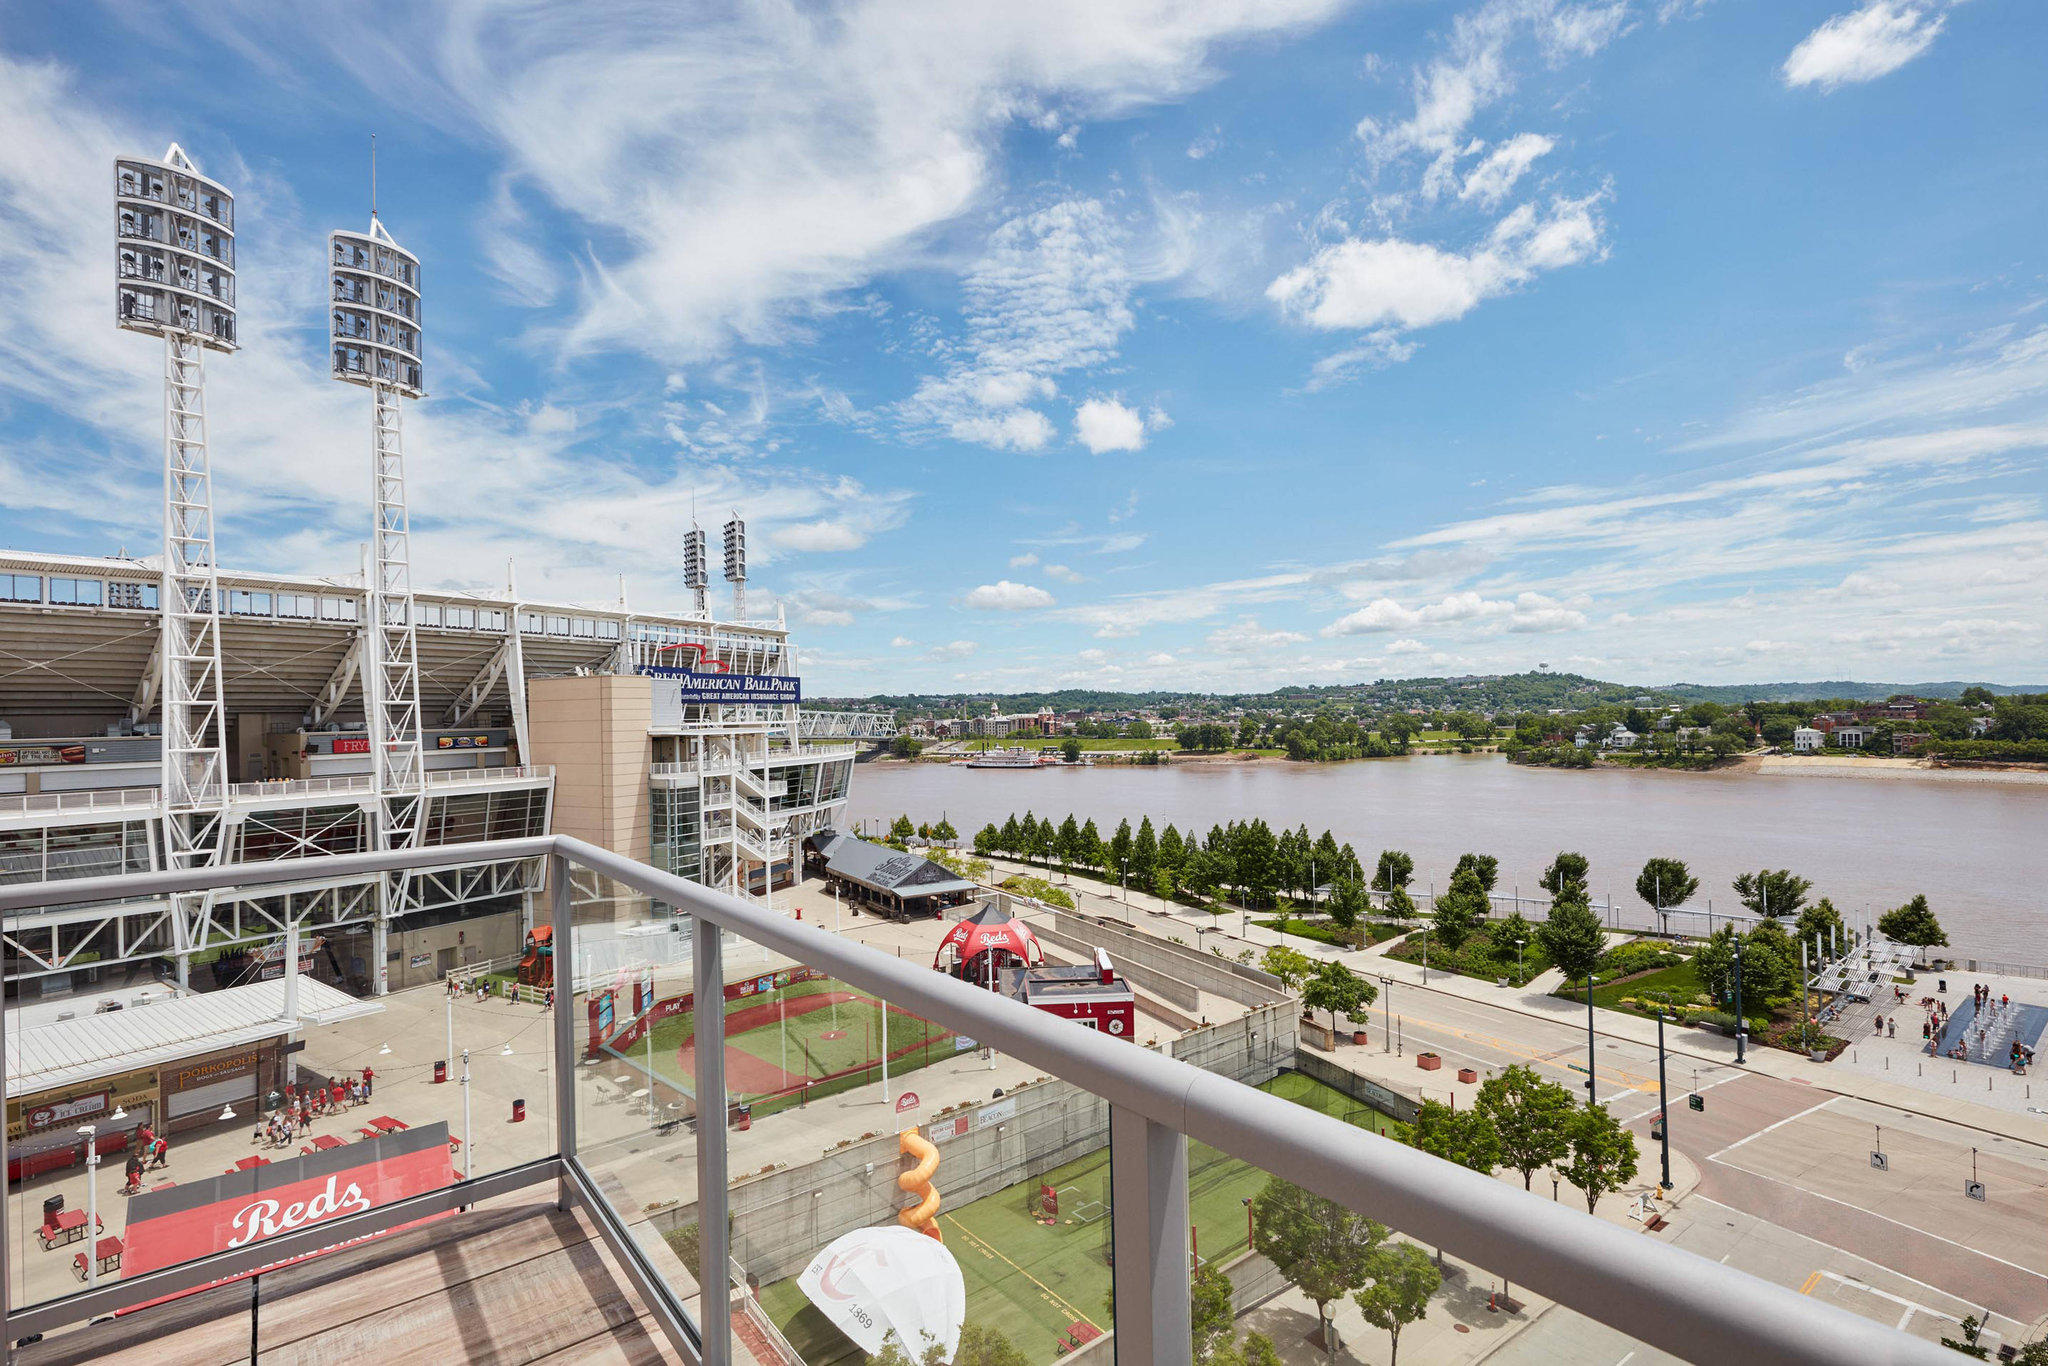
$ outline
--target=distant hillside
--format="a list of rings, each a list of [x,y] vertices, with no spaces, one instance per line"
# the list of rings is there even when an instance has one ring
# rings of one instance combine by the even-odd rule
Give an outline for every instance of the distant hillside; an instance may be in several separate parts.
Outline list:
[[[1595,706],[1637,703],[1656,705],[1710,701],[1733,707],[1748,701],[1879,700],[1900,693],[1951,700],[1973,685],[1998,694],[2048,692],[2048,684],[2017,686],[1958,681],[1905,684],[1833,681],[1709,685],[1682,683],[1650,687],[1605,681],[1569,673],[1533,671],[1519,674],[1380,679],[1370,683],[1286,687],[1259,693],[1132,692],[1086,689],[1007,693],[879,694],[863,698],[815,699],[816,705],[849,704],[931,716],[1033,711],[1039,708],[1112,714],[1154,709],[1191,715],[1211,715],[1234,710],[1306,714],[1325,707],[1372,712],[1397,710],[1512,712],[1557,710],[1578,712]]]
[[[1887,683],[1834,680],[1830,681],[1711,685],[1680,683],[1666,685],[1658,690],[1691,701],[1711,701],[1734,707],[1748,701],[1792,701],[1819,698],[1878,701],[1899,693],[1938,699],[1956,699],[1968,688],[1981,687],[1996,695],[2041,693],[2047,685],[2007,685],[1962,681],[1907,683]]]

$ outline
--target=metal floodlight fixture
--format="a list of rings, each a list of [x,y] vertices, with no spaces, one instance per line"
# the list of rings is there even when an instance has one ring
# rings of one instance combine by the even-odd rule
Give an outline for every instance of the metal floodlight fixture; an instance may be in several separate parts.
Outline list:
[[[236,1115],[230,1104],[224,1106],[222,1111],[218,1118],[222,1122],[235,1120]]]
[[[124,1107],[118,1105],[109,1117],[110,1122],[119,1122],[127,1119],[127,1113]]]
[[[724,579],[736,584],[744,584],[747,579],[746,529],[744,521],[735,509],[723,529]]]
[[[116,220],[117,326],[156,336],[179,335],[219,352],[237,350],[233,194],[201,174],[180,146],[173,142],[160,161],[118,157],[115,162]]]
[[[331,361],[334,378],[368,387],[380,385],[408,398],[424,397],[421,329],[420,260],[398,245],[374,213],[368,232],[335,231],[329,236]]]
[[[708,588],[708,538],[702,528],[694,525],[685,535],[684,548],[684,582],[686,587],[700,591]]]
[[[95,1135],[97,1131],[97,1125],[90,1123],[78,1125],[76,1132],[89,1138]]]

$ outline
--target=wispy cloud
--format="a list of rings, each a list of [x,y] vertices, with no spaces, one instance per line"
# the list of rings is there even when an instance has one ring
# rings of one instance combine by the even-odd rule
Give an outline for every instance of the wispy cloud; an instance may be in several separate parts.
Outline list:
[[[1940,34],[1947,22],[1939,0],[1870,0],[1859,9],[1831,17],[1808,34],[1785,59],[1781,74],[1788,87],[1813,86],[1826,94],[1845,85],[1871,81],[1888,74],[1923,54]]]

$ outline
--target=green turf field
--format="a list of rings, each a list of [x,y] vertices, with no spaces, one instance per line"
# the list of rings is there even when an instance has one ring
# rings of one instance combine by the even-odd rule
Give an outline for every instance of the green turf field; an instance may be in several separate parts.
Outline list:
[[[816,1099],[879,1080],[879,1048],[883,1011],[878,1003],[865,997],[783,1016],[727,1036],[726,1044],[798,1077],[833,1078],[813,1085],[803,1099]],[[955,1055],[954,1043],[942,1026],[901,1012],[889,1011],[886,1026],[892,1078]],[[658,1022],[651,1031],[653,1064],[659,1076],[689,1093],[695,1078],[682,1075],[677,1052],[694,1039],[694,1019],[685,1013]],[[728,1020],[741,1011],[759,1013],[782,1002],[794,1009],[801,998],[853,990],[841,981],[826,979],[795,983],[775,991],[754,994],[725,1003]],[[756,1117],[800,1103],[795,1095],[753,1103]],[[630,1050],[636,1062],[646,1055],[644,1041]],[[735,1085],[735,1095],[753,1094]]]
[[[967,1291],[969,1322],[1001,1330],[1035,1366],[1057,1360],[1056,1339],[1077,1321],[1110,1327],[1106,1304],[1112,1274],[1109,1262],[1108,1153],[1105,1149],[938,1217],[947,1245],[960,1264]],[[1245,1200],[1263,1188],[1270,1174],[1195,1142],[1189,1152],[1191,1221],[1201,1257],[1228,1263],[1248,1246]],[[810,1366],[850,1366],[861,1357],[858,1349],[809,1304],[792,1277],[762,1289],[760,1302]],[[1399,1134],[1404,1127],[1330,1087],[1290,1071],[1262,1089],[1378,1132]],[[1059,1191],[1060,1223],[1048,1227],[1032,1214],[1041,1181]],[[934,1184],[945,1191],[944,1162]]]

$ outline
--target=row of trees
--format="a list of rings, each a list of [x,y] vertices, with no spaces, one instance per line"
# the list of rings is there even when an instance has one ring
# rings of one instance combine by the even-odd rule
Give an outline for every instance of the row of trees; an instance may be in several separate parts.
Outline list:
[[[1251,1202],[1251,1240],[1254,1250],[1268,1258],[1282,1275],[1316,1305],[1323,1344],[1329,1345],[1330,1307],[1350,1295],[1368,1323],[1390,1333],[1390,1362],[1397,1366],[1399,1337],[1405,1327],[1423,1318],[1442,1281],[1441,1271],[1420,1247],[1392,1239],[1387,1226],[1275,1176]]]

